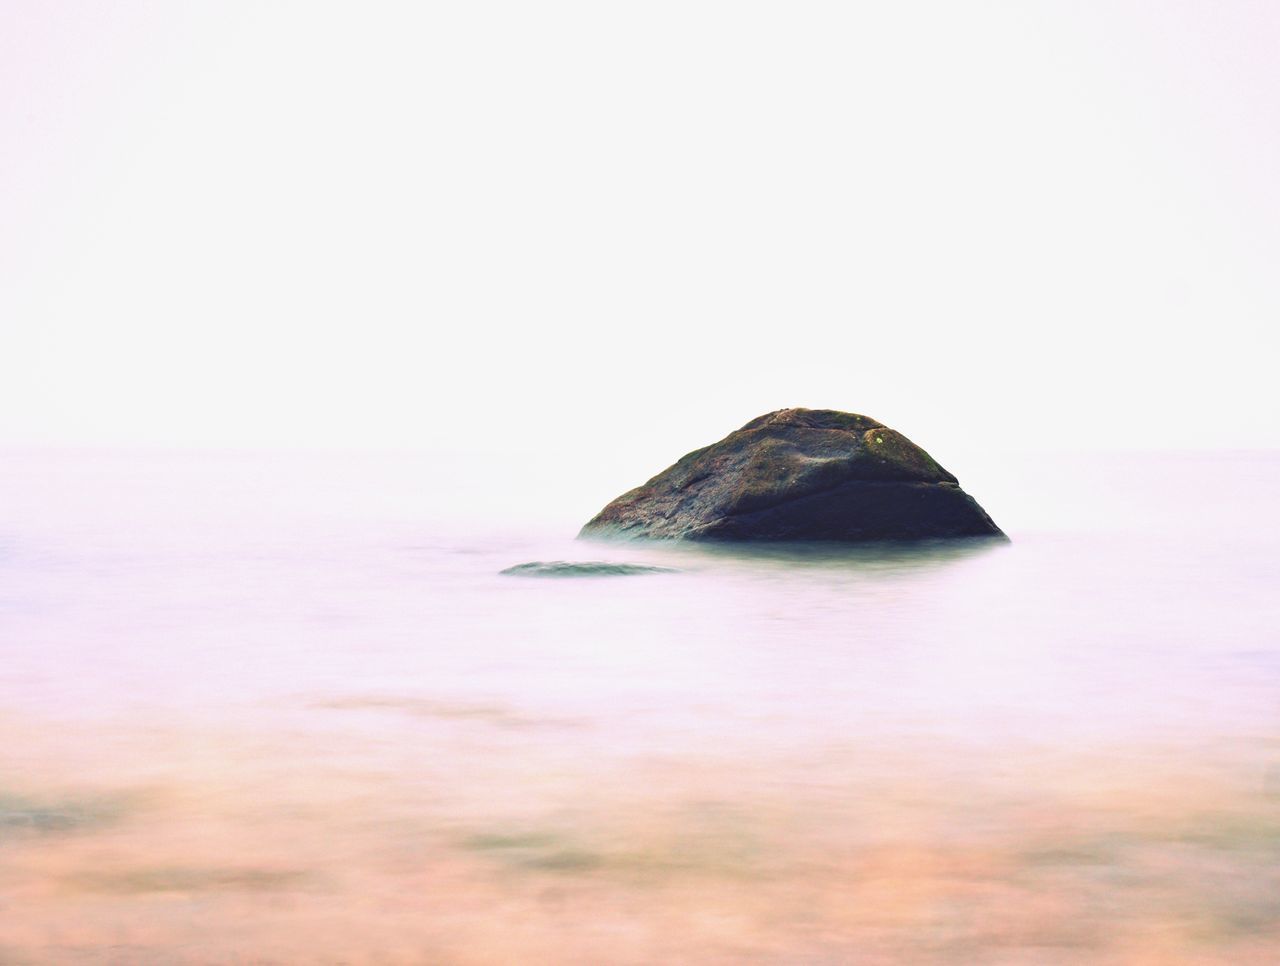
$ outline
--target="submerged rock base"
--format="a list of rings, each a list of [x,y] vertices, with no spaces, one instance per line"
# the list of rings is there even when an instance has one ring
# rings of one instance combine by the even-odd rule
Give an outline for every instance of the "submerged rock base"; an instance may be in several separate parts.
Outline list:
[[[587,577],[622,576],[677,573],[674,569],[649,565],[596,561],[581,562],[561,561],[533,561],[512,566],[500,571],[500,575],[527,577]]]

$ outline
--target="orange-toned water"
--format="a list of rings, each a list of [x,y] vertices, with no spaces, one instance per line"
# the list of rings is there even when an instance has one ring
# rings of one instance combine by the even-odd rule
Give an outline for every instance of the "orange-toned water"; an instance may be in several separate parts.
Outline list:
[[[895,550],[755,551],[577,544],[568,537],[598,507],[485,502],[437,466],[420,463],[11,454],[0,495],[0,962],[222,963],[795,962],[836,963],[1280,962],[1280,548],[1272,500],[1280,488],[1280,462],[1271,456],[1102,458],[992,467],[976,493],[1014,542]],[[502,576],[503,568],[540,559],[646,564],[676,571],[615,576]]]

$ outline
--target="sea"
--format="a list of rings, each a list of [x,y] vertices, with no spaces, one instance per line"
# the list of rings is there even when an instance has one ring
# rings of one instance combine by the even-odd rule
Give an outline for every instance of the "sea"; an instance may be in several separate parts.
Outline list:
[[[1011,539],[869,546],[721,546],[577,541],[580,524],[644,474],[612,468],[584,482],[569,467],[463,454],[13,450],[0,454],[0,963],[566,963],[1007,964],[1280,963],[1280,453],[990,453],[950,467]]]

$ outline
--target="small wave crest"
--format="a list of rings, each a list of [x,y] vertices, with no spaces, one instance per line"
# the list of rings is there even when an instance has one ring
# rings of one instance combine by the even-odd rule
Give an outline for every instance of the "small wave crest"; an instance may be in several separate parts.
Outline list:
[[[532,577],[592,577],[671,573],[678,572],[670,568],[649,565],[593,561],[585,562],[559,561],[533,561],[512,566],[501,571],[501,575]]]

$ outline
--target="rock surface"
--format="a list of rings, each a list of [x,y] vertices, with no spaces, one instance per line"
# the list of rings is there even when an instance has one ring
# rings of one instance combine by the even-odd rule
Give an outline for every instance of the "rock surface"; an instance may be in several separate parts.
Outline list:
[[[741,541],[748,540],[842,541],[901,540],[1004,535],[978,503],[958,486],[957,479],[903,435],[866,416],[830,410],[784,409],[757,418],[718,442],[690,453],[643,485],[618,497],[584,526],[579,536]]]

